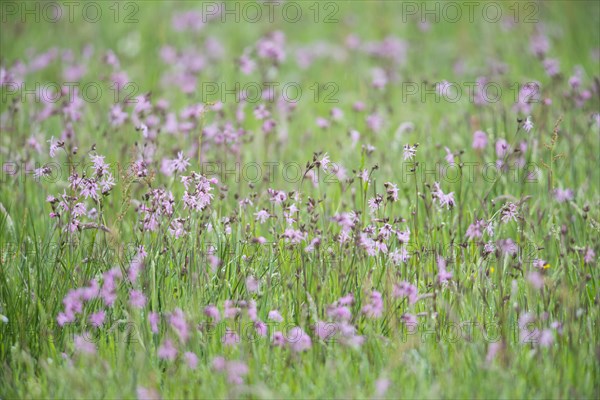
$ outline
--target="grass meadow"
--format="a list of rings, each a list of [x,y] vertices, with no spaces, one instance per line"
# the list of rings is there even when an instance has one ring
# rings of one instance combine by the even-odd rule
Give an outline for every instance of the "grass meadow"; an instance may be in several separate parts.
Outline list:
[[[178,1],[0,2],[0,398],[227,398],[244,399],[317,398],[598,398],[600,394],[600,211],[600,3],[593,1],[328,1]]]

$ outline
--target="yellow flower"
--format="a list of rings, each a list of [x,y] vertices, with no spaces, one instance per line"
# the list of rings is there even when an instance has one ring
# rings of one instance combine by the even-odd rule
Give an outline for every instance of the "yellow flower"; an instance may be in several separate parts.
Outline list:
[[[550,268],[550,264],[548,263],[546,263],[543,267],[544,271],[545,270]]]
[[[490,268],[490,273],[494,273],[495,272],[495,268],[493,267]]]

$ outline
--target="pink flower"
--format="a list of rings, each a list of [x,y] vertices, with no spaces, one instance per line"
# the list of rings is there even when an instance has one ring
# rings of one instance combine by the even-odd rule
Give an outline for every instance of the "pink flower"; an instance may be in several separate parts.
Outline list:
[[[286,55],[285,52],[285,36],[283,32],[279,31],[275,31],[270,33],[259,40],[256,45],[256,49],[258,57],[264,59],[270,59],[277,65],[284,61]]]
[[[94,279],[90,281],[90,286],[84,287],[82,291],[82,295],[81,296],[83,300],[88,301],[92,300],[98,297],[100,292],[100,288],[98,282]]]
[[[214,181],[208,179],[202,175],[192,172],[192,176],[182,176],[181,180],[186,190],[183,197],[184,207],[197,211],[201,211],[209,206],[214,196],[211,192],[213,189],[211,185]]]
[[[387,197],[387,199],[392,201],[395,202],[398,200],[399,196],[399,190],[397,185],[393,183],[389,182],[384,183],[384,185],[386,189]]]
[[[406,325],[412,327],[416,327],[417,323],[417,318],[415,315],[408,313],[406,313],[401,316],[401,318],[402,322]]]
[[[501,222],[506,223],[512,220],[516,222],[517,220],[518,214],[517,205],[509,202],[504,205],[501,214]]]
[[[393,296],[397,298],[408,298],[409,304],[411,305],[417,302],[418,296],[418,292],[417,287],[407,282],[401,282],[394,285],[393,292]]]
[[[91,324],[95,327],[100,327],[104,323],[105,315],[105,310],[101,310],[97,312],[90,315],[88,319],[90,323]]]
[[[589,247],[587,247],[584,257],[584,262],[587,264],[589,264],[593,262],[596,256],[596,255],[593,249]]]
[[[329,128],[330,124],[330,123],[327,119],[320,117],[319,116],[316,120],[316,123],[319,128],[325,129]]]
[[[207,258],[212,271],[215,272],[220,265],[221,264],[221,260],[216,256],[212,254],[209,254]]]
[[[236,306],[234,302],[230,300],[226,300],[224,303],[224,317],[228,319],[233,319],[238,315],[240,314],[241,310],[240,308]]]
[[[81,335],[76,335],[74,339],[75,350],[80,353],[87,354],[96,354],[96,347],[91,341],[91,336],[86,332]]]
[[[304,332],[300,327],[294,327],[288,332],[286,340],[288,345],[292,351],[297,352],[295,353],[306,351],[312,347],[312,341],[309,335]]]
[[[331,162],[328,153],[324,153],[321,158],[321,159],[317,161],[316,165],[321,167],[324,171],[328,171],[329,166]]]
[[[257,321],[257,310],[256,301],[252,300],[246,304],[247,308],[247,313],[249,318],[253,321]]]
[[[541,332],[541,333],[539,337],[539,345],[542,347],[549,347],[553,344],[554,340],[554,335],[551,329],[546,329]]]
[[[254,115],[257,120],[263,120],[268,118],[271,114],[264,104],[261,104],[255,108],[254,111]]]
[[[440,269],[437,276],[438,280],[439,283],[441,284],[445,283],[451,279],[453,275],[452,273],[447,271],[444,269]]]
[[[544,279],[543,275],[539,272],[535,271],[531,271],[527,276],[527,279],[532,286],[537,289],[540,290],[544,287]]]
[[[342,119],[343,119],[344,114],[342,110],[336,107],[335,107],[331,109],[330,114],[333,120],[338,121],[339,121]]]
[[[306,234],[300,231],[301,230],[296,230],[288,227],[282,235],[283,239],[284,237],[287,243],[288,242],[292,244],[298,244],[302,241],[306,239]]]
[[[286,342],[283,333],[279,331],[277,331],[273,333],[271,341],[274,346],[279,347],[284,347]]]
[[[510,239],[501,239],[497,241],[497,246],[500,251],[504,254],[508,255],[512,255],[516,254],[518,250],[518,246],[515,244],[513,240],[509,238]]]
[[[160,400],[160,396],[158,392],[154,389],[145,388],[145,387],[138,386],[136,391],[138,400]]]
[[[213,359],[212,364],[213,369],[218,372],[227,372],[227,379],[229,383],[237,384],[238,385],[243,384],[243,377],[248,374],[249,370],[246,364],[240,361],[227,361],[224,357],[218,356]]]
[[[479,130],[474,132],[473,137],[472,147],[475,149],[483,149],[487,146],[488,142],[487,136],[485,132]]]
[[[179,12],[174,14],[171,21],[174,29],[179,32],[183,32],[188,31],[193,32],[197,32],[203,29],[205,23],[216,17],[220,14],[220,11],[213,14],[209,17],[207,15],[203,15],[198,11],[192,10],[190,11],[185,11]]]
[[[142,292],[137,290],[131,290],[129,294],[130,298],[129,299],[129,304],[133,307],[138,308],[140,309],[144,307],[146,303],[146,298]]]
[[[555,330],[556,330],[557,333],[562,336],[564,331],[563,330],[563,325],[562,323],[558,321],[555,321],[551,323],[551,328]]]
[[[445,160],[450,164],[455,164],[454,155],[448,147],[445,147],[445,150],[447,154],[445,158]]]
[[[526,312],[519,317],[518,322],[518,326],[520,330],[520,343],[535,343],[538,341],[540,333],[534,324],[536,320],[535,316],[531,312]]]
[[[380,114],[376,113],[374,113],[366,117],[366,119],[367,125],[371,131],[375,133],[379,133],[382,130],[383,126],[383,119]]]
[[[248,276],[246,280],[246,288],[249,293],[254,293],[258,292],[259,288],[259,282],[255,277],[251,276]]]
[[[491,228],[491,224],[489,224],[484,220],[477,220],[471,224],[468,228],[465,236],[470,239],[481,238],[483,237],[484,232],[489,232]]]
[[[360,179],[364,182],[366,183],[370,183],[370,175],[368,169],[363,169],[363,170],[359,172],[358,177]]]
[[[238,334],[235,332],[227,328],[226,332],[223,336],[221,340],[224,345],[227,346],[232,346],[236,345],[240,342],[240,338]]]
[[[304,250],[309,253],[311,253],[315,251],[315,248],[319,247],[320,243],[321,243],[321,239],[317,237],[318,238],[313,238],[308,246],[306,246]]]
[[[179,172],[185,172],[188,166],[190,166],[189,158],[185,158],[183,155],[183,152],[179,151],[176,158],[172,160],[171,161],[171,166],[172,170]]]
[[[240,361],[229,361],[226,365],[227,378],[228,382],[234,384],[239,385],[243,384],[243,377],[248,374],[249,370],[246,364]]]
[[[408,243],[410,239],[410,228],[408,228],[404,231],[400,231],[400,230],[395,231],[398,242],[402,243],[400,244]]]
[[[339,342],[344,345],[355,349],[360,347],[364,342],[364,337],[356,334],[356,328],[352,325],[346,322],[340,322],[335,324],[335,333],[339,332]]]
[[[382,316],[383,310],[383,303],[381,293],[377,291],[372,291],[368,299],[368,303],[362,308],[362,313],[371,318],[378,318]]]
[[[184,357],[189,368],[193,370],[197,369],[198,362],[198,358],[196,354],[192,352],[184,352]]]
[[[360,139],[360,133],[356,130],[351,130],[350,133],[352,148],[354,148]]]
[[[503,347],[502,342],[492,342],[488,347],[488,351],[486,357],[486,361],[487,363],[491,363],[496,356],[497,354],[502,348]]]
[[[157,354],[159,358],[172,361],[177,357],[177,350],[174,345],[172,341],[169,339],[167,339],[159,346]]]
[[[358,101],[353,104],[353,110],[356,112],[361,112],[365,110],[366,108],[365,104],[361,101]]]
[[[269,212],[266,210],[260,210],[254,214],[256,218],[256,222],[257,221],[262,224],[266,222],[270,216]]]
[[[154,333],[158,333],[159,329],[158,328],[159,318],[159,314],[155,312],[150,312],[148,316],[148,320],[150,324],[151,328],[151,331]]]
[[[558,203],[562,203],[573,199],[573,191],[570,189],[563,190],[563,189],[558,188],[554,190],[554,195],[555,199]]]
[[[390,385],[390,380],[386,378],[380,378],[375,381],[375,393],[377,397],[384,397]]]
[[[400,248],[402,249],[397,249],[389,253],[389,256],[391,260],[395,265],[399,265],[402,263],[406,263],[410,257],[410,256],[408,252],[405,248]]]
[[[184,343],[188,340],[190,335],[188,326],[185,317],[185,315],[181,309],[176,308],[170,316],[169,319],[170,326],[174,329],[178,336],[181,342]]]
[[[434,190],[432,190],[432,196],[434,200],[438,202],[440,208],[446,207],[448,209],[453,208],[455,204],[454,196],[453,192],[446,194],[442,191],[438,182],[434,182]]]
[[[122,110],[122,106],[119,104],[117,104],[113,106],[112,107],[109,114],[109,121],[111,126],[116,128],[122,126],[128,118],[128,114]]]
[[[214,369],[217,371],[223,371],[226,367],[227,362],[226,361],[224,358],[225,357],[218,356],[213,359],[212,364],[213,369]]]
[[[65,314],[67,313],[58,313],[58,315],[56,318],[56,322],[57,322],[59,326],[63,326],[74,321],[75,321],[75,316],[71,314]]]
[[[556,59],[548,59],[550,58],[543,60],[543,65],[546,72],[549,77],[554,77],[560,74],[560,64],[558,60]]]
[[[271,119],[267,119],[263,122],[262,126],[262,130],[267,134],[272,132],[276,126],[277,124],[275,120]]]
[[[267,326],[264,322],[260,321],[256,321],[255,323],[254,321],[254,327],[257,334],[262,337],[266,337],[267,335]]]
[[[283,318],[279,312],[280,311],[275,310],[271,310],[268,314],[268,319],[272,321],[278,322],[282,322],[283,320]]]
[[[136,114],[141,115],[149,111],[151,111],[152,107],[152,106],[147,96],[143,95],[141,96],[136,97],[137,102],[136,100],[134,111]]]
[[[315,333],[320,339],[325,341],[331,338],[336,334],[337,330],[337,324],[320,321],[317,321],[313,328]]]
[[[139,273],[142,269],[143,268],[143,264],[140,259],[136,257],[132,261],[129,268],[128,272],[128,276],[129,280],[133,283],[135,283],[139,275]]]
[[[270,201],[275,204],[280,204],[286,201],[287,200],[287,196],[285,192],[283,191],[279,191],[268,188],[267,191],[270,197]]]
[[[531,36],[530,43],[530,49],[533,54],[539,57],[544,56],[548,51],[550,47],[550,43],[549,42],[548,37],[541,32],[539,32]]]
[[[245,75],[249,75],[255,70],[256,66],[256,62],[250,58],[247,54],[243,54],[238,60],[239,67],[241,72]]]
[[[503,139],[498,139],[495,145],[496,153],[497,157],[502,158],[508,153],[509,146],[507,141]]]
[[[61,147],[62,147],[62,143],[58,141],[53,137],[51,137],[51,138],[48,142],[50,143],[49,154],[51,158],[54,158],[60,146]]]
[[[437,259],[438,273],[437,277],[440,284],[443,284],[447,282],[451,279],[452,279],[453,274],[452,273],[447,271],[446,268],[446,262],[444,258],[438,255]]]
[[[213,305],[209,305],[204,308],[204,313],[207,317],[212,318],[214,322],[219,322],[220,320],[220,315],[219,311],[217,307]]]
[[[352,314],[349,308],[345,306],[337,305],[333,305],[329,306],[327,310],[327,315],[332,319],[344,321],[349,320],[352,318]]]
[[[376,89],[380,89],[378,90],[384,89],[387,84],[388,84],[388,80],[386,72],[381,68],[374,68],[371,73],[372,74],[372,78],[371,85]]]
[[[377,196],[369,199],[368,202],[368,206],[370,210],[371,213],[373,213],[377,211],[382,204],[383,202],[383,198],[379,195]]]

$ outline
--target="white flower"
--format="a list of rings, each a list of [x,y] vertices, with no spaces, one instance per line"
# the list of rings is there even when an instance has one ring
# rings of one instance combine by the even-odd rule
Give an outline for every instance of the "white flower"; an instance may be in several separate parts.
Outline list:
[[[526,120],[523,125],[524,130],[529,133],[533,127],[534,125],[532,121],[531,120],[531,116],[528,116]]]

